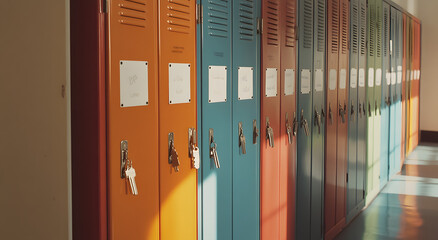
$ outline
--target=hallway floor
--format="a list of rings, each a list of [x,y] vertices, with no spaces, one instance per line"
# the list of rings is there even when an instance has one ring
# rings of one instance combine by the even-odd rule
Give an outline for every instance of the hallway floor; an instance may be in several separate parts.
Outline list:
[[[438,239],[438,144],[421,144],[407,158],[401,175],[396,175],[386,186],[369,207],[360,214],[336,239],[341,240],[357,240],[362,239],[366,240],[395,239],[409,239],[434,240]]]

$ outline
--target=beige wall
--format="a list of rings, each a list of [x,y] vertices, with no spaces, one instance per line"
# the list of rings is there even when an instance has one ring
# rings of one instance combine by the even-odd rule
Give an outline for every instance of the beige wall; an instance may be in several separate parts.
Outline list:
[[[26,240],[30,239],[43,240],[58,240],[71,239],[70,174],[69,107],[70,103],[69,86],[69,23],[68,8],[69,0],[1,0],[0,27],[0,155],[0,239]],[[62,91],[63,85],[66,89],[63,97]]]

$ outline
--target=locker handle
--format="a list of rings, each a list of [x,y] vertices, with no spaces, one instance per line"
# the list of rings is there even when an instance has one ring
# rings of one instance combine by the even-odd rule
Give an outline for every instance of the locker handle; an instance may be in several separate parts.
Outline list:
[[[339,104],[339,114],[341,117],[342,124],[343,123],[345,123],[345,109],[341,106],[343,105]]]
[[[369,117],[371,117],[371,104],[372,103],[368,102],[368,109]]]
[[[363,115],[366,116],[366,105],[364,101],[362,105],[363,109],[362,107],[363,112]]]
[[[354,121],[355,119],[355,112],[353,102],[352,100],[351,107],[351,112],[350,110],[351,117],[351,121]]]
[[[318,126],[318,133],[321,134],[321,116],[318,112],[318,111],[315,110],[315,120],[314,125],[317,126]]]
[[[255,120],[253,120],[253,144],[256,144],[257,142],[257,138],[259,135],[259,133],[257,127],[257,121]]]
[[[242,154],[246,154],[246,141],[243,131],[243,126],[242,122],[239,122],[238,126],[239,130],[239,148],[242,148]]]
[[[293,129],[291,123],[289,121],[288,113],[286,113],[285,120],[286,129],[286,133],[288,137],[288,143],[291,144],[292,144],[293,137],[292,136]]]
[[[333,125],[333,121],[332,112],[331,105],[329,102],[329,111],[328,115],[330,122],[331,125]]]
[[[302,108],[301,113],[300,126],[302,129],[303,127],[306,135],[307,136],[311,135],[310,134],[308,126],[308,123],[306,119],[304,119],[304,111]]]
[[[296,112],[294,112],[293,127],[293,136],[296,136],[297,134],[298,122],[296,116]]]
[[[179,168],[180,164],[179,157],[174,144],[174,133],[172,132],[168,134],[168,163],[172,165],[175,171],[175,172],[179,172]]]
[[[209,139],[210,145],[209,143],[210,149],[210,158],[213,159],[215,166],[218,170],[220,168],[220,164],[217,151],[217,145],[215,141],[214,140],[214,130],[210,128],[209,131]]]
[[[274,135],[273,128],[270,126],[269,117],[266,117],[266,139],[268,140],[270,148],[274,148]]]
[[[359,117],[362,118],[362,103],[359,103],[359,110],[358,108]]]

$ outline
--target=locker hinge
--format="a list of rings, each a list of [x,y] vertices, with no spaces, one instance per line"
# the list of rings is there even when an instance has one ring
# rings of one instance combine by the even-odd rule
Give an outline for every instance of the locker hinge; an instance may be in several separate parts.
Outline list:
[[[197,24],[201,24],[203,20],[202,9],[202,5],[200,4],[196,4],[196,22]]]
[[[348,184],[349,177],[348,172],[346,175],[346,181]]]
[[[102,0],[101,11],[101,13],[108,13],[108,0]]]
[[[257,33],[259,34],[263,34],[263,19],[261,18],[257,18]]]

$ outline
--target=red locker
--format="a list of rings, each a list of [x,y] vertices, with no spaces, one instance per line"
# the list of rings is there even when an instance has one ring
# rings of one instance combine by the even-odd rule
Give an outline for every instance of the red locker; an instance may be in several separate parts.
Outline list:
[[[159,0],[159,90],[160,116],[159,129],[160,209],[160,240],[180,240],[182,235],[186,239],[197,239],[197,170],[192,167],[192,160],[190,151],[195,143],[196,136],[190,136],[190,132],[196,129],[196,92],[196,8],[195,1],[183,0]]]
[[[261,239],[266,240],[279,239],[280,213],[280,194],[279,190],[280,178],[280,150],[282,135],[280,123],[280,52],[282,25],[279,18],[280,14],[280,0],[262,0],[262,14],[263,24],[261,45],[262,49],[261,54],[261,129],[260,137],[261,147],[260,164],[261,178],[260,182],[261,192],[261,197],[260,201],[261,207]]]
[[[281,99],[280,122],[281,120],[280,141],[280,161],[279,165],[280,171],[280,204],[280,239],[285,239],[290,240],[295,238],[295,195],[296,173],[296,140],[294,132],[294,126],[297,126],[296,113],[296,58],[296,8],[297,4],[296,0],[283,0],[280,6],[281,10],[280,14],[281,24],[281,68],[280,72],[281,76],[280,91]]]
[[[328,87],[327,96],[327,118],[325,157],[325,234],[326,239],[332,239],[341,231],[345,224],[346,192],[346,172],[348,159],[347,155],[348,135],[348,119],[350,115],[354,116],[354,111],[348,102],[349,74],[349,51],[348,47],[349,39],[349,0],[331,0],[328,4],[328,43],[329,45],[327,59],[327,83]]]
[[[340,13],[340,5],[339,0],[328,0],[327,9],[327,32],[328,36],[327,41],[328,45],[327,52],[327,80],[326,109],[327,113],[326,116],[325,155],[325,188],[324,192],[325,196],[324,200],[325,218],[325,231],[326,238],[335,236],[336,216],[337,174],[337,137],[338,115],[338,92],[338,82],[339,76],[338,72],[339,66],[339,47],[340,33],[339,29]]]

